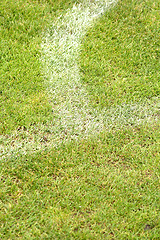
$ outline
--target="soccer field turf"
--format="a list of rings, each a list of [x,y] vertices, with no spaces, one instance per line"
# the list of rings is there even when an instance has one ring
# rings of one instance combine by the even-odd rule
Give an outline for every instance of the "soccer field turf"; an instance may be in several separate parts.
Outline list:
[[[0,7],[2,11],[2,37],[1,44],[2,48],[1,83],[0,95],[1,101],[1,177],[0,204],[1,208],[0,219],[1,225],[0,238],[7,239],[159,239],[159,160],[160,156],[159,139],[159,110],[160,106],[159,97],[159,44],[158,40],[159,32],[159,1],[134,1],[128,0],[120,1],[116,4],[103,1],[56,1],[11,1],[3,0]]]

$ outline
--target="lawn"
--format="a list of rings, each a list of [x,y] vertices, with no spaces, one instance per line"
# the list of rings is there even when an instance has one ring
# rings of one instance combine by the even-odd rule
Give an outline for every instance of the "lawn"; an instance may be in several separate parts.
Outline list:
[[[41,52],[42,35],[51,21],[53,21],[60,10],[67,8],[75,1],[58,0],[50,1],[29,1],[25,0],[11,1],[4,0],[0,2],[1,14],[1,31],[2,35],[1,42],[1,67],[0,72],[1,76],[0,95],[2,109],[0,119],[1,133],[8,134],[20,127],[25,127],[27,128],[32,124],[39,122],[46,122],[51,117],[52,113],[51,107],[48,100],[41,68],[41,64],[40,60]]]
[[[116,5],[95,21],[94,25],[90,26],[81,42],[78,60],[78,66],[80,70],[81,82],[88,95],[90,109],[107,114],[110,110],[111,127],[105,128],[99,132],[94,132],[86,137],[81,135],[77,139],[73,138],[54,144],[50,139],[55,133],[49,126],[55,121],[53,112],[54,106],[48,89],[47,80],[41,59],[43,55],[42,43],[47,29],[51,29],[58,16],[71,9],[75,1],[68,0],[47,0],[43,1],[23,0],[14,1],[2,0],[0,4],[2,14],[1,19],[2,30],[1,49],[1,83],[0,87],[1,115],[1,138],[2,154],[0,168],[0,239],[127,239],[159,239],[160,233],[159,189],[160,129],[160,109],[159,94],[160,90],[159,61],[159,9],[160,1],[120,0]],[[138,107],[139,111],[132,117],[132,109],[127,106]],[[36,138],[38,143],[30,152],[28,145],[32,145]],[[124,108],[128,109],[123,121],[116,121],[122,118]],[[17,150],[12,152],[15,145]]]

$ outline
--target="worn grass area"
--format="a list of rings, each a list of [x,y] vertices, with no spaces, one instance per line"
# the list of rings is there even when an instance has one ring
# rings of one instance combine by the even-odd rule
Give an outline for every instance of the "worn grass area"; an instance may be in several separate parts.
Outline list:
[[[100,19],[93,28],[89,30],[82,44],[80,63],[83,82],[91,97],[91,106],[101,108],[114,106],[115,113],[110,112],[118,118],[116,105],[133,103],[138,104],[147,101],[156,102],[156,112],[143,124],[118,125],[86,139],[73,140],[60,144],[55,147],[47,146],[48,138],[44,135],[39,141],[43,141],[43,150],[34,150],[32,154],[28,152],[24,155],[19,152],[1,160],[0,171],[0,239],[7,239],[147,239],[159,239],[160,232],[159,205],[159,177],[160,141],[159,100],[158,63],[157,30],[159,1],[139,1],[124,0],[119,2],[115,8]],[[44,123],[51,120],[51,107],[48,102],[41,69],[40,58],[40,46],[42,39],[42,32],[50,23],[59,11],[72,5],[70,1],[3,1],[1,5],[4,14],[2,31],[4,39],[2,43],[3,62],[1,70],[3,82],[1,93],[2,105],[2,134],[9,133],[14,129],[19,128],[13,140],[12,146],[21,133],[21,124],[29,142],[27,128],[32,124],[34,134],[33,138],[39,134],[32,123]],[[25,141],[24,132],[21,137]],[[31,26],[32,34],[28,27]]]
[[[158,239],[160,234],[159,217],[159,170],[158,168],[160,155],[159,148],[159,125],[155,125],[109,132],[104,133],[97,137],[77,142],[72,142],[51,150],[47,150],[30,155],[17,157],[1,163],[1,190],[0,194],[1,198],[1,233],[0,237],[4,239],[111,239]]]

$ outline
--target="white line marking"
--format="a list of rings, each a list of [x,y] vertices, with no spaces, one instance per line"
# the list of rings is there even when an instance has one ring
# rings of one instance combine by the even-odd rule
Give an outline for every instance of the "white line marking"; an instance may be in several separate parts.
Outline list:
[[[96,19],[112,5],[116,3],[116,1],[99,0],[89,1],[89,0],[85,3],[74,5],[72,9],[68,9],[63,16],[60,16],[49,31],[43,42],[43,49],[44,55],[43,60],[45,75],[48,82],[48,88],[50,96],[52,100],[53,110],[53,122],[49,122],[45,125],[41,124],[32,127],[26,131],[22,129],[13,133],[10,137],[6,136],[1,137],[2,146],[0,151],[2,158],[6,159],[12,157],[16,157],[20,154],[24,154],[48,147],[56,146],[62,141],[84,137],[100,132],[107,129],[109,130],[123,126],[137,125],[149,121],[156,121],[156,114],[159,110],[159,99],[155,98],[144,103],[131,104],[119,106],[109,109],[105,109],[101,112],[93,109],[89,105],[89,97],[87,91],[81,83],[78,65],[79,52],[80,48],[81,40],[90,26],[94,23],[94,19]]]
[[[52,34],[49,33],[45,39],[43,45],[44,53],[45,71],[48,78],[49,76],[49,90],[52,100],[55,119],[54,125],[58,131],[58,135],[61,135],[65,131],[66,135],[73,138],[78,135],[85,135],[93,132],[102,130],[103,126],[104,116],[102,116],[96,111],[89,107],[88,103],[89,101],[87,92],[81,83],[78,65],[79,52],[82,38],[85,34],[88,28],[92,24],[94,19],[96,19],[110,7],[116,1],[95,0],[94,2],[88,1],[86,3],[75,5],[70,9],[61,17],[57,21],[52,27]]]

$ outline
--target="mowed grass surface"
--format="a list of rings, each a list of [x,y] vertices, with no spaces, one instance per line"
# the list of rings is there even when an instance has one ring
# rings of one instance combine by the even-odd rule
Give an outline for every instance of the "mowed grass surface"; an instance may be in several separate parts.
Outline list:
[[[81,54],[81,66],[82,78],[87,87],[91,97],[91,101],[94,106],[104,107],[133,102],[144,101],[153,97],[160,95],[160,82],[159,59],[159,48],[160,22],[159,13],[160,1],[131,1],[125,0],[120,2],[117,6],[109,11],[105,16],[103,16],[87,34],[83,42]]]
[[[5,239],[148,239],[159,239],[160,234],[159,213],[159,192],[160,124],[157,114],[157,121],[131,128],[112,129],[90,138],[86,140],[72,141],[61,145],[56,148],[47,149],[24,156],[19,155],[1,161],[0,204],[1,209],[0,214],[0,238]],[[144,101],[148,98],[158,97],[158,76],[157,41],[154,37],[157,33],[157,22],[158,18],[157,11],[159,2],[154,3],[150,0],[145,2],[139,1],[124,0],[119,2],[116,7],[101,18],[87,34],[82,46],[82,52],[80,61],[83,75],[83,80],[92,97],[94,106],[106,107],[126,102]],[[131,65],[126,65],[127,59],[123,54],[118,53],[118,49],[125,48],[132,37],[128,33],[129,29],[135,33],[136,42],[131,43],[139,45],[139,51],[131,47],[129,52],[133,57],[134,61],[127,61]],[[43,30],[53,18],[49,16],[51,10],[61,11],[60,2],[51,5],[52,1],[45,1],[42,6],[47,10],[45,16],[49,19],[44,24]],[[114,44],[112,43],[118,39],[109,40],[107,29],[111,25],[113,29],[118,32],[117,37],[124,40]],[[50,119],[50,106],[48,102],[48,97],[43,97],[43,105],[46,112],[45,119]],[[41,94],[46,95],[42,75],[35,81]],[[37,109],[40,115],[33,113],[34,121],[43,121],[43,110],[39,110],[38,100]],[[8,118],[11,118],[6,126],[8,130],[3,131],[8,132],[16,126],[16,124],[11,127],[10,122],[16,120],[8,113]],[[31,93],[28,97],[24,98],[22,103],[18,103],[19,109],[25,105],[28,99],[35,99]],[[18,95],[15,90],[15,95],[3,105],[11,106]],[[37,4],[34,11],[39,11],[40,3],[28,1],[28,8]],[[33,61],[25,65],[26,72],[32,71]],[[28,127],[31,122],[32,112],[26,110],[26,119],[28,116]],[[138,19],[147,19],[142,27],[137,23]],[[134,57],[136,54],[148,56],[146,60]],[[41,66],[39,60],[40,48],[36,57],[40,71]],[[146,35],[140,34],[144,27],[149,30]],[[109,64],[106,51],[110,52],[111,63]],[[146,81],[143,87],[142,81],[150,75],[150,81]],[[17,10],[20,23],[22,18],[23,14]],[[37,23],[43,19],[35,18],[38,26],[42,28],[42,24]],[[40,29],[38,40],[40,46],[42,29]],[[149,43],[144,51],[145,37]],[[95,49],[88,50],[89,45],[95,45]],[[24,62],[15,69],[23,69]],[[8,1],[3,1],[6,12],[9,8],[5,5]],[[125,84],[122,80],[124,75],[128,80]],[[13,7],[17,9],[17,2],[12,2]],[[70,2],[63,1],[68,8]],[[22,54],[18,54],[16,62],[20,58]],[[36,36],[36,31],[33,27],[33,35]],[[137,62],[137,75],[134,71]],[[5,55],[10,56],[13,49]],[[119,80],[122,84],[115,87]],[[142,71],[146,65],[146,74]],[[10,89],[9,85],[2,91]],[[24,81],[21,87],[26,86]],[[97,65],[93,64],[95,58]],[[26,82],[34,88],[33,84]],[[97,26],[102,26],[101,31]],[[133,76],[129,68],[133,70]],[[104,91],[109,95],[103,95]],[[36,75],[34,70],[32,76]],[[20,115],[20,110],[16,116]],[[39,48],[34,47],[35,51]],[[27,0],[22,2],[26,4]],[[106,42],[102,43],[104,38]],[[9,71],[5,70],[7,75]],[[101,66],[109,66],[104,68]]]
[[[160,232],[159,215],[159,160],[160,156],[159,147],[159,126],[155,124],[151,127],[149,126],[102,133],[99,137],[66,144],[54,149],[36,153],[34,155],[20,156],[1,163],[1,186],[0,190],[1,202],[1,224],[0,237],[3,239],[111,239],[159,239]]]
[[[19,1],[2,0],[0,4],[1,14],[1,61],[1,67],[0,72],[1,76],[0,93],[1,114],[0,115],[0,132],[3,134],[10,133],[20,127],[28,128],[31,124],[40,123],[44,123],[52,116],[51,106],[47,95],[45,83],[42,73],[41,61],[40,60],[41,52],[42,34],[45,30],[50,22],[53,21],[61,9],[66,9],[75,2],[72,0],[37,1],[17,0]]]

